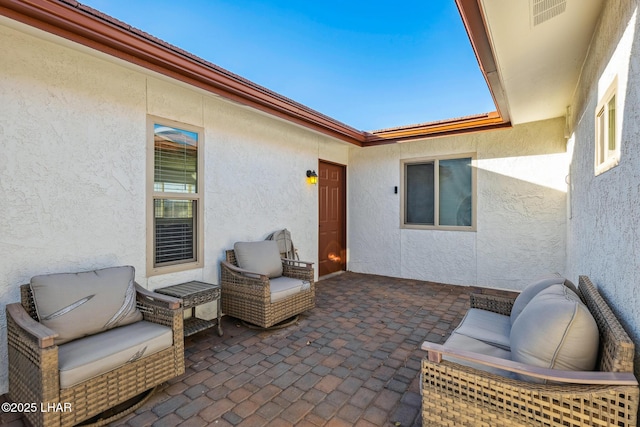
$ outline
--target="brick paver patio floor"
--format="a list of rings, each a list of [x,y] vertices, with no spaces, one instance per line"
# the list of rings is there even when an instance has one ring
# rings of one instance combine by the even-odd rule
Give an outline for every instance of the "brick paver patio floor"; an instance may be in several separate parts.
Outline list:
[[[472,288],[354,273],[345,273],[316,283],[316,308],[300,316],[298,323],[283,329],[268,331],[249,329],[230,317],[223,318],[224,336],[219,338],[213,328],[185,339],[185,374],[162,385],[143,407],[111,425],[150,426],[421,426],[419,383],[420,363],[425,354],[419,347],[424,340],[442,343],[464,316]],[[22,419],[15,417],[3,419],[8,425],[23,426]]]

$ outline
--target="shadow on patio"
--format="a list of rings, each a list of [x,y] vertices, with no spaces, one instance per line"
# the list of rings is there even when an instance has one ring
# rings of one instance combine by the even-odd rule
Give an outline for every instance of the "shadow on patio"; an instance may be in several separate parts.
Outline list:
[[[442,343],[461,320],[468,307],[469,294],[474,288],[352,273],[345,273],[316,283],[317,308],[301,315],[298,323],[283,329],[265,332],[241,326],[235,319],[223,317],[224,336],[219,338],[213,329],[188,337],[185,341],[185,374],[162,385],[142,408],[111,425],[146,426],[261,426],[265,425],[282,426],[417,426],[421,424],[419,378],[421,360],[425,354],[419,347],[424,340]],[[12,419],[10,425],[22,425],[21,419]]]

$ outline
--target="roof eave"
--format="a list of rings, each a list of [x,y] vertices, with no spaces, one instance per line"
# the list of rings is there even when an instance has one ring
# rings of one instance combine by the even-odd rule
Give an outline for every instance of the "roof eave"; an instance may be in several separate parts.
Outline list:
[[[427,136],[431,138],[488,130],[510,127],[510,123],[504,121],[497,112],[491,112],[477,115],[421,124],[411,125],[369,132],[366,135],[365,146],[369,146],[410,141],[412,140],[423,139]]]
[[[466,31],[481,71],[484,76],[498,113],[505,123],[510,122],[510,115],[506,95],[498,71],[495,56],[491,44],[487,29],[486,21],[480,5],[480,0],[455,0]]]

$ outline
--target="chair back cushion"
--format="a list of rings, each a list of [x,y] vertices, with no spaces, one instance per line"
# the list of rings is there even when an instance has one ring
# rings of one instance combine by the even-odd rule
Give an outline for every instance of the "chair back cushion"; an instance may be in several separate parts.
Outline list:
[[[590,371],[594,369],[597,360],[599,345],[599,334],[598,327],[591,313],[578,296],[565,285],[561,284],[551,286],[540,292],[530,301],[512,326],[510,335],[512,360],[534,366],[561,370]]]
[[[59,334],[54,343],[60,344],[141,320],[142,315],[136,306],[135,271],[132,266],[122,266],[78,273],[65,273],[36,276],[32,278],[30,284],[39,321]]]
[[[558,274],[555,274],[539,278],[530,283],[518,296],[515,300],[511,312],[511,323],[513,324],[522,311],[531,300],[541,291],[555,284],[563,284],[566,280]],[[575,287],[573,287],[572,291],[576,292]]]
[[[277,242],[272,240],[249,242],[236,242],[234,245],[234,250],[237,262],[239,267],[248,271],[268,276],[270,278],[274,278],[282,276],[283,271],[282,262],[279,251]]]

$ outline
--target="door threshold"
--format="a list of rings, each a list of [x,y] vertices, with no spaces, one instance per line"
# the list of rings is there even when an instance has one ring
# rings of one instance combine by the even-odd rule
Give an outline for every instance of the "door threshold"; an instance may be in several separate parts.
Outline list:
[[[328,279],[333,277],[338,276],[346,272],[343,270],[339,271],[338,271],[321,276],[318,279],[318,281]]]

